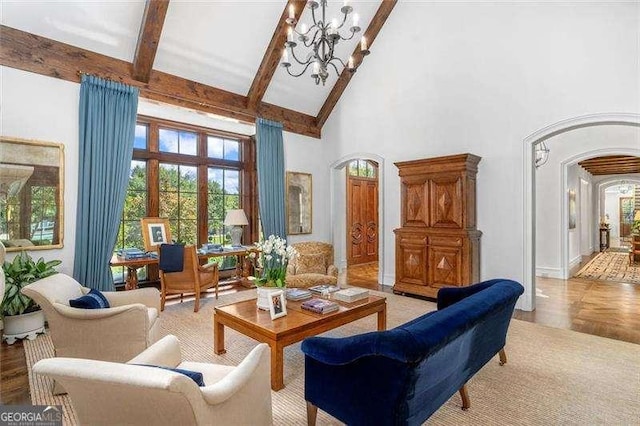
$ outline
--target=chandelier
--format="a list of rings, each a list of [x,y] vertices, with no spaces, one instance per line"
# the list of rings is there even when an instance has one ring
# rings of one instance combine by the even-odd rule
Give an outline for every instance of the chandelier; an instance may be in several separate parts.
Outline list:
[[[299,31],[295,29],[297,22],[295,18],[293,5],[289,5],[288,18],[284,21],[289,25],[287,39],[284,45],[281,64],[291,76],[298,77],[304,74],[308,68],[312,68],[310,76],[314,79],[316,84],[322,82],[323,86],[329,74],[329,67],[333,68],[338,76],[344,68],[353,73],[357,68],[352,55],[346,64],[338,57],[334,56],[336,45],[341,41],[351,40],[361,29],[359,25],[359,17],[358,13],[353,13],[349,29],[350,35],[346,38],[339,32],[347,23],[349,15],[354,11],[346,0],[341,8],[342,15],[341,22],[335,17],[329,22],[326,16],[327,0],[307,1],[307,7],[311,9],[313,24],[308,29],[306,24],[302,23]],[[297,40],[308,50],[304,59],[299,59],[294,48],[298,45]],[[360,55],[365,56],[370,53],[367,47],[367,41],[363,35],[360,42]],[[296,62],[304,68],[297,74],[291,71],[290,56]],[[317,8],[321,8],[320,16],[316,16]]]

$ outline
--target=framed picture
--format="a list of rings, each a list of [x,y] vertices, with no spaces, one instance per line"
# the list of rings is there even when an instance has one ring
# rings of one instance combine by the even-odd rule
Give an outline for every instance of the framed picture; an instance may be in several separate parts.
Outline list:
[[[569,212],[568,224],[569,229],[575,229],[576,227],[577,216],[576,207],[576,192],[573,190],[569,190],[568,196],[569,198],[568,204]]]
[[[284,291],[276,291],[272,292],[268,295],[269,299],[269,308],[271,319],[275,319],[286,315],[287,314],[285,302],[285,296]]]
[[[145,251],[157,251],[161,244],[171,243],[171,233],[168,219],[152,217],[141,218],[141,227]]]
[[[312,233],[312,175],[307,173],[294,172],[286,171],[286,195],[287,235],[308,234]]]

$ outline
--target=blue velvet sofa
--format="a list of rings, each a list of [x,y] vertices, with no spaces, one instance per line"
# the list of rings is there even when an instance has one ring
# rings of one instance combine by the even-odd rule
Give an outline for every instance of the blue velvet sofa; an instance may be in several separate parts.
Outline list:
[[[437,299],[438,310],[427,313],[392,330],[368,333],[344,338],[313,337],[303,341],[302,350],[305,354],[305,394],[309,424],[314,424],[318,407],[348,425],[419,425],[427,419],[456,392],[460,390],[465,410],[469,405],[465,383],[499,351],[501,364],[507,361],[504,351],[507,329],[517,300],[524,288],[516,281],[497,279],[466,287],[440,289]]]

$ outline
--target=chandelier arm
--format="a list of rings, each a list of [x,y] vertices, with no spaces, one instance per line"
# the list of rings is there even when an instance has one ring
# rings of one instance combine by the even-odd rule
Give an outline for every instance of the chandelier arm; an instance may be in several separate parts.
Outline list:
[[[305,47],[310,47],[314,45],[317,41],[318,34],[320,31],[319,27],[315,32],[313,37],[310,40],[308,46],[306,42],[304,42]]]
[[[310,58],[304,61],[299,60],[296,55],[292,47],[290,50],[291,50],[292,57],[295,59],[298,64],[302,65],[309,64],[312,62]]]
[[[312,15],[312,20],[314,24],[314,26],[318,26],[318,21],[316,19],[315,13],[315,9],[313,8],[311,9]]]
[[[307,63],[307,64],[299,74],[295,74],[290,71],[290,67],[286,67],[288,74],[294,77],[298,77],[304,74],[308,68],[311,64],[312,63]]]
[[[341,65],[346,68],[347,66],[343,60],[341,58],[337,57],[334,57],[328,62],[335,66],[335,65],[331,62],[335,60],[340,62]]]
[[[347,19],[348,15],[348,13],[344,12],[343,11],[344,16],[342,22],[337,28],[338,29],[342,28],[344,25]]]
[[[329,62],[329,64],[333,67],[335,71],[337,76],[340,76],[340,72],[339,72],[337,67],[336,66],[333,62]]]
[[[313,25],[307,29],[307,31],[303,33],[304,32],[299,32],[294,26],[293,30],[295,33],[301,36],[305,36],[310,33],[313,29],[317,27],[317,24],[315,24]]]
[[[353,39],[354,35],[355,37],[355,32],[351,31],[351,36],[347,38],[343,37],[342,37],[341,33],[340,36],[341,40],[346,41]]]

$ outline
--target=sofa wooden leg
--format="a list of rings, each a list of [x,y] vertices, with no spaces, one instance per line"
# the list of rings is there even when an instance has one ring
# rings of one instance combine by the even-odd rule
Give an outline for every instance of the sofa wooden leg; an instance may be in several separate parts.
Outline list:
[[[504,348],[499,351],[499,353],[500,365],[502,366],[507,363],[507,357]]]
[[[462,400],[462,410],[467,410],[470,406],[470,401],[465,383],[459,390],[460,395]]]
[[[317,407],[311,403],[307,401],[307,422],[308,426],[315,426],[316,424],[317,412]]]
[[[161,311],[164,311],[165,307],[166,297],[166,293],[163,291],[161,294]]]

